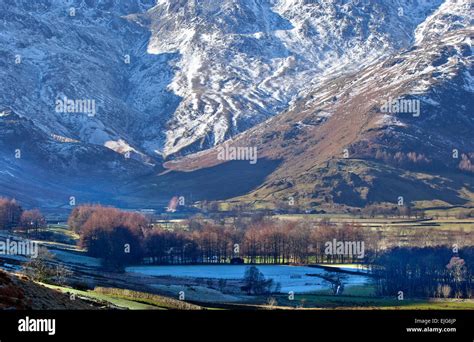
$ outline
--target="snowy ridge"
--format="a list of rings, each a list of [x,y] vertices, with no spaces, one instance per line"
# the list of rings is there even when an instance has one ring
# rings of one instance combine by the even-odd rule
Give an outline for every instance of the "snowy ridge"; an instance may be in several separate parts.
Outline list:
[[[168,88],[182,99],[173,116],[166,134],[166,142],[162,152],[167,156],[198,142],[192,151],[215,145],[288,107],[291,101],[326,78],[368,65],[375,60],[401,48],[407,47],[413,39],[412,32],[427,14],[435,10],[441,1],[422,2],[398,1],[398,7],[391,4],[372,1],[330,1],[326,2],[293,0],[227,1],[162,1],[149,11],[152,35],[147,51],[154,54],[179,53],[179,59],[175,64],[177,71],[172,82]]]
[[[421,44],[424,40],[435,39],[450,31],[471,26],[473,25],[473,15],[474,5],[471,0],[446,0],[438,9],[438,10],[426,19],[415,31],[415,42],[417,45]]]

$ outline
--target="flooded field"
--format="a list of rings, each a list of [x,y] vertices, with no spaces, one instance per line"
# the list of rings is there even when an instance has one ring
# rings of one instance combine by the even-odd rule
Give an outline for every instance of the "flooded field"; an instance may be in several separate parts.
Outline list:
[[[304,293],[326,289],[330,286],[325,280],[318,276],[331,274],[335,276],[335,272],[328,272],[322,269],[318,268],[303,266],[269,265],[258,265],[258,269],[264,274],[267,279],[272,279],[281,285],[281,292],[287,292]],[[143,266],[129,267],[125,270],[128,272],[144,274],[150,276],[167,276],[183,278],[230,279],[243,279],[247,265],[181,265],[179,266]],[[347,274],[340,274],[346,287],[350,286],[367,284],[369,280],[368,276]]]

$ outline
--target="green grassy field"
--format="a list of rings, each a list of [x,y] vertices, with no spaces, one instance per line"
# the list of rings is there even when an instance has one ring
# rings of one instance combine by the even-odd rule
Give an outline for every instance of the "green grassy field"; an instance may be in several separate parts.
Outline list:
[[[126,298],[104,294],[93,291],[85,291],[73,289],[71,288],[52,285],[41,283],[42,285],[60,292],[69,294],[95,302],[99,304],[103,304],[105,307],[109,307],[111,303],[112,304],[117,307],[122,308],[133,310],[149,310],[162,309],[162,308],[152,305],[140,302]]]
[[[295,296],[294,301],[290,301],[285,297],[276,297],[278,305],[300,308],[344,309],[373,309],[396,310],[474,310],[474,301],[470,300],[462,300],[458,301],[452,300],[429,300],[419,299],[399,301],[395,299],[387,298],[381,298],[358,296],[343,296],[307,295]]]
[[[44,245],[56,245],[60,247],[69,248],[72,246],[76,246],[79,240],[80,236],[73,231],[65,224],[49,224],[47,227],[39,230],[38,233],[32,231],[31,238],[40,242]]]
[[[111,304],[117,307],[132,310],[166,310],[175,309],[194,310],[203,309],[199,306],[158,295],[121,289],[101,288],[97,288],[93,290],[86,291],[74,289],[66,287],[41,283],[42,285],[60,292],[69,294],[73,294],[78,297],[83,298],[102,304],[107,307]]]
[[[375,296],[374,288],[369,286],[355,286],[347,289],[343,295],[337,296],[333,295],[328,291],[322,291],[312,294],[307,294],[295,295],[294,299],[290,300],[287,296],[280,295],[275,297],[278,306],[298,308],[345,309],[372,309],[395,310],[474,310],[474,300],[436,299],[411,299],[399,300],[395,298],[381,297]]]

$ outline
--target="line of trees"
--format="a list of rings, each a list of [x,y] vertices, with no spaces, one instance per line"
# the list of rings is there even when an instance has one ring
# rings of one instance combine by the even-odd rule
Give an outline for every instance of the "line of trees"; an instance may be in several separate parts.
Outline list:
[[[24,210],[18,202],[14,199],[2,198],[0,196],[0,230],[7,230],[11,231],[19,229],[29,234],[31,230],[37,233],[42,228],[46,227],[46,220],[38,209],[28,210]]]
[[[472,298],[474,270],[474,247],[464,247],[454,254],[452,249],[444,247],[404,248],[397,247],[386,251],[377,257],[374,263],[377,289],[380,295],[389,296],[398,296],[401,292],[404,297],[433,297],[456,298]]]
[[[410,202],[405,205],[395,205],[391,206],[376,204],[371,204],[357,211],[363,217],[369,217],[373,218],[377,217],[382,216],[386,218],[392,217],[405,218],[409,219],[411,218],[422,219],[426,219],[426,214],[424,210],[414,208]]]
[[[231,227],[206,223],[199,225],[190,225],[190,231],[170,231],[154,230],[150,235],[146,236],[147,248],[146,250],[153,263],[227,263],[236,258],[244,259],[247,263],[278,264],[285,264],[289,263],[302,264],[321,262],[339,263],[344,262],[361,262],[366,261],[355,256],[340,254],[326,254],[326,243],[335,239],[339,241],[367,241],[370,245],[371,239],[361,227],[349,223],[339,227],[328,222],[323,222],[318,225],[302,222],[281,221],[270,219],[264,219],[239,228]],[[163,246],[155,251],[150,248],[158,245]]]
[[[69,226],[80,234],[80,244],[91,256],[104,258],[107,263],[119,265],[142,260],[147,263],[156,264],[228,263],[233,262],[241,262],[271,264],[330,262],[334,263],[355,262],[364,262],[370,255],[369,250],[376,253],[376,243],[361,226],[349,223],[339,226],[334,225],[327,221],[320,222],[316,227],[309,223],[263,219],[240,228],[212,223],[205,220],[197,222],[191,220],[185,229],[173,229],[153,228],[149,221],[141,214],[125,212],[112,208],[97,206],[82,206],[74,209],[69,219]],[[365,259],[360,259],[357,255],[337,254],[327,254],[326,243],[335,239],[339,241],[364,241],[365,249]]]

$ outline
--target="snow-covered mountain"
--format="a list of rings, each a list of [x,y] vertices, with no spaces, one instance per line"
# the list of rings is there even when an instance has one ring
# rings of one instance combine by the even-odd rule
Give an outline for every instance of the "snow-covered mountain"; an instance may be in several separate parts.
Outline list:
[[[28,167],[37,165],[46,173],[53,163],[64,177],[83,175],[91,160],[97,162],[97,178],[109,173],[112,178],[128,179],[149,173],[153,165],[161,171],[161,162],[208,149],[231,139],[259,135],[268,125],[277,127],[290,113],[295,116],[306,108],[319,108],[316,117],[295,125],[305,127],[305,122],[324,122],[340,111],[342,93],[349,92],[361,98],[375,86],[386,89],[387,97],[398,94],[400,88],[418,89],[418,93],[425,94],[435,86],[433,80],[462,73],[462,79],[456,87],[472,87],[466,56],[453,54],[451,45],[445,44],[448,62],[430,68],[431,58],[424,66],[416,49],[429,50],[430,45],[445,40],[467,39],[463,30],[472,25],[472,6],[469,0],[130,0],[5,0],[0,3],[0,76],[0,111],[9,115],[0,116],[0,129],[11,131],[21,118],[22,132],[18,142],[12,141],[10,134],[0,134],[2,164],[8,170],[16,145],[22,145],[23,150],[35,144],[39,151],[28,162]],[[406,69],[396,69],[381,84],[371,73],[381,76],[386,70],[380,66],[393,63],[393,68],[410,66],[418,71],[407,84]],[[401,123],[399,119],[382,115],[377,121],[390,132]],[[27,174],[16,167],[8,172],[10,177]],[[80,188],[80,181],[64,181],[64,189],[70,184]],[[282,149],[280,155],[295,153],[290,149]],[[299,134],[298,129],[292,129],[292,134]],[[26,126],[32,131],[27,137]]]
[[[421,1],[348,1],[258,0],[168,0],[152,1],[128,0],[119,2],[98,0],[82,1],[44,0],[38,1],[10,0],[0,3],[2,58],[0,104],[30,118],[45,132],[89,143],[106,146],[122,153],[129,151],[138,155],[167,156],[181,151],[197,151],[223,141],[282,111],[303,92],[327,77],[366,65],[375,59],[407,46],[414,40],[415,28],[438,9],[441,0]],[[65,98],[96,100],[96,116],[55,112],[55,100]]]
[[[356,69],[398,49],[406,47],[413,41],[414,30],[426,16],[435,10],[441,1],[418,2],[400,1],[394,5],[394,1],[336,1],[262,0],[187,1],[163,0],[147,13],[152,33],[147,52],[157,55],[178,53],[174,64],[176,71],[169,87],[181,100],[169,123],[164,146],[156,146],[167,155],[191,147],[193,151],[219,143],[283,110],[304,91],[339,73]]]
[[[474,73],[472,49],[472,9],[467,1],[461,4],[453,0],[447,2],[415,30],[418,39],[408,48],[376,61],[358,71],[328,79],[291,105],[288,110],[250,129],[224,144],[228,147],[256,146],[263,170],[266,161],[278,161],[277,166],[266,173],[264,179],[247,194],[235,192],[239,200],[271,206],[287,203],[290,197],[301,206],[333,209],[334,205],[358,207],[381,202],[395,203],[401,195],[406,201],[426,206],[438,204],[472,205],[474,196],[474,118],[471,111],[474,106]],[[175,171],[196,172],[203,169],[219,171],[226,162],[219,159],[219,147],[166,163],[166,167]],[[247,178],[262,178],[257,167]],[[200,185],[209,188],[220,187],[211,181]]]

